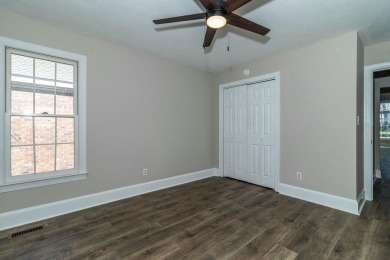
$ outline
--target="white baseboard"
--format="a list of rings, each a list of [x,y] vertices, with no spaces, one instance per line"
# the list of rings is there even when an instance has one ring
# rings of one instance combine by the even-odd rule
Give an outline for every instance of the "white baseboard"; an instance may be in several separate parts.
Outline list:
[[[375,170],[375,177],[381,179],[382,179],[381,171],[379,170]]]
[[[357,199],[358,207],[358,215],[360,215],[361,211],[362,211],[366,201],[365,196],[365,192],[366,194],[365,190],[362,190],[362,191],[359,195]]]
[[[354,214],[359,215],[359,209],[357,200],[349,199],[329,194],[311,190],[298,187],[286,184],[280,183],[279,186],[279,193],[285,195],[314,203],[336,209],[350,213]]]
[[[209,177],[216,176],[217,169],[209,169],[200,171],[158,180],[106,191],[74,198],[46,204],[3,213],[0,214],[0,231],[11,228],[43,220],[57,216],[96,206],[135,196],[191,182]]]
[[[215,169],[215,176],[219,177],[223,177],[222,171],[220,169],[216,168]]]
[[[369,191],[365,190],[365,200],[368,201],[372,201],[373,199],[372,195]]]

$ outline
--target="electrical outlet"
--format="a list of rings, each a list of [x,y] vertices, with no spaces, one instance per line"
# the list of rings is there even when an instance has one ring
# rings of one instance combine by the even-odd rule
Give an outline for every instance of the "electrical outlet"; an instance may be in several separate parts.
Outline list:
[[[144,176],[148,175],[148,169],[146,168],[144,169],[143,170],[143,174]]]
[[[297,178],[298,180],[302,180],[302,173],[301,172],[297,172]]]

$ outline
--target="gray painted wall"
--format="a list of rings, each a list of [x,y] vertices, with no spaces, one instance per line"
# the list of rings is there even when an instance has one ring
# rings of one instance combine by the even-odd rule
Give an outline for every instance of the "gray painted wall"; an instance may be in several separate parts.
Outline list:
[[[379,90],[379,96],[380,94],[380,88],[385,88],[390,87],[390,77],[384,77],[380,78],[376,78],[374,82],[375,88],[378,88]]]
[[[216,116],[212,113],[216,99],[213,87],[213,77],[208,73],[167,61],[137,50],[88,37],[32,20],[20,15],[0,9],[0,36],[16,39],[76,53],[87,55],[88,84],[87,111],[88,115],[87,128],[88,169],[90,173],[86,180],[5,193],[0,193],[0,212],[4,212],[75,197],[125,186],[202,170],[214,167],[213,155],[213,145]],[[141,174],[143,168],[149,168],[149,175],[145,177]]]
[[[390,62],[390,41],[378,44],[366,47],[365,46],[364,63],[365,65],[369,65],[381,63],[386,62]]]

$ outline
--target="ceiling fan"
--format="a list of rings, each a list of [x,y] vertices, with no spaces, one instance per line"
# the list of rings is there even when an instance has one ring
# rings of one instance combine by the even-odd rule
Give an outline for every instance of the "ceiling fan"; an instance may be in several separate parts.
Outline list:
[[[207,11],[204,13],[193,14],[156,20],[152,20],[156,24],[162,24],[194,20],[202,19],[206,19],[207,29],[204,40],[203,47],[205,48],[210,46],[216,33],[217,29],[224,27],[227,23],[233,26],[259,34],[264,36],[271,30],[254,22],[253,22],[233,13],[232,12],[251,1],[252,0],[199,0],[199,1]]]

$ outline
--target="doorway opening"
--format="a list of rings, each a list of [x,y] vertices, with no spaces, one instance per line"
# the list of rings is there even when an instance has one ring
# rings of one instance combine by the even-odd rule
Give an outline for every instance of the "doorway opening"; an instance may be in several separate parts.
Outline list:
[[[383,70],[385,71],[374,72],[374,167],[375,177],[382,179],[390,180],[390,70]]]
[[[365,82],[364,93],[365,97],[364,102],[365,115],[364,140],[364,177],[365,199],[371,201],[374,197],[374,189],[373,189],[376,179],[384,177],[382,176],[390,176],[390,62],[388,63],[377,64],[365,67]]]

